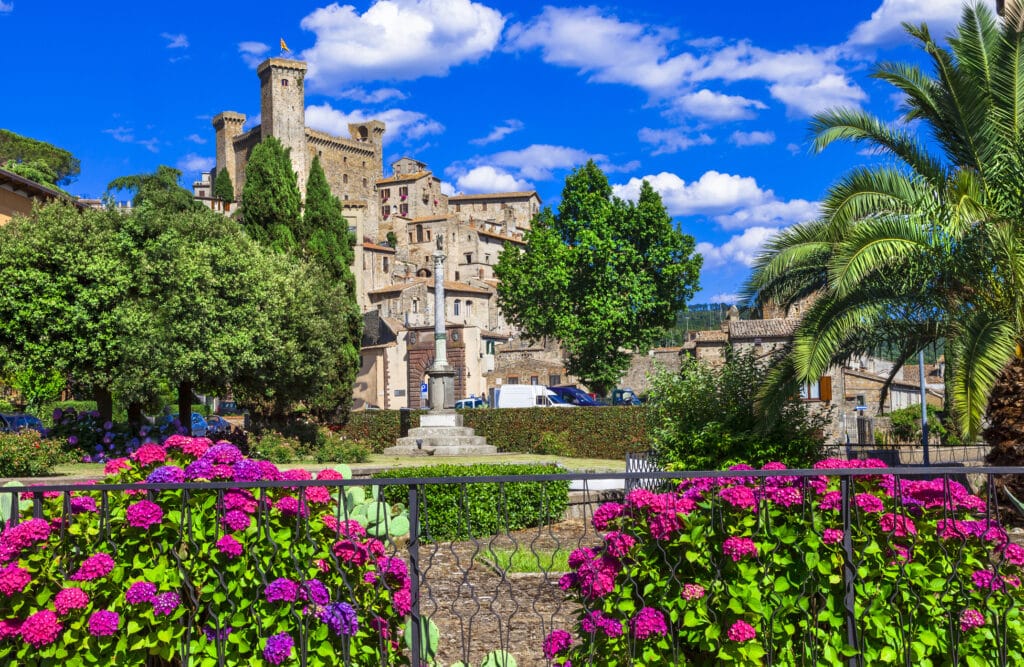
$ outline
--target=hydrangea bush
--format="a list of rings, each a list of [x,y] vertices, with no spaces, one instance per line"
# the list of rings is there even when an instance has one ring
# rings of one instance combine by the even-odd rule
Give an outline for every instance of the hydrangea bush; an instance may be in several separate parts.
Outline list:
[[[313,476],[304,470],[281,471],[269,462],[246,458],[232,444],[176,435],[161,444],[143,443],[128,457],[107,462],[105,484],[165,484],[169,487],[101,491],[91,484],[69,493],[24,491],[20,521],[7,524],[0,533],[0,664],[37,665],[89,665],[142,664],[148,656],[200,665],[253,665],[299,664],[298,647],[308,646],[307,665],[407,665],[400,647],[404,620],[410,609],[410,577],[405,561],[393,555],[389,543],[367,533],[367,526],[380,535],[379,525],[368,521],[361,487],[317,486],[314,481],[339,480],[343,474],[328,468]],[[235,481],[239,488],[186,491],[173,485],[196,481]],[[296,481],[296,485],[247,490],[244,484],[265,480]],[[375,521],[395,509],[373,502]]]
[[[828,468],[885,468],[881,462],[827,460],[817,463],[821,476],[787,475],[782,464],[767,464],[769,475],[685,479],[670,493],[632,489],[621,503],[606,503],[594,512],[593,524],[603,537],[601,546],[573,551],[560,585],[581,607],[574,632],[557,628],[544,641],[544,653],[553,665],[680,665],[841,664],[847,656],[863,654],[864,664],[984,665],[1004,650],[1008,664],[1024,664],[1024,625],[1021,620],[1023,548],[1011,542],[983,500],[955,481],[900,478],[880,470],[853,477],[849,489],[850,534],[843,530],[841,480],[827,475]],[[847,571],[854,579],[856,640],[850,641],[844,600]]]

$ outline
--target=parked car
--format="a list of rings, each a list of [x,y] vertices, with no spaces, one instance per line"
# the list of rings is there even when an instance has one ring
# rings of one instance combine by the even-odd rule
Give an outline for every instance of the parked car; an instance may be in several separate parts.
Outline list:
[[[455,409],[474,408],[484,408],[489,406],[486,400],[475,395],[455,402]]]
[[[198,437],[206,437],[208,430],[208,424],[203,415],[197,412],[191,412],[191,431],[193,436]],[[178,419],[178,414],[169,414],[160,420],[160,424],[168,424]]]
[[[45,428],[42,421],[38,418],[32,415],[25,413],[14,413],[12,414],[0,414],[0,432],[6,432],[11,433],[20,431],[26,429],[33,429],[43,434]]]
[[[612,405],[625,405],[638,406],[642,404],[642,402],[635,392],[629,388],[621,388],[613,390],[612,397]]]
[[[548,389],[560,398],[567,403],[582,407],[589,407],[602,405],[600,403],[578,387],[572,386],[553,386]]]
[[[504,385],[496,392],[495,407],[500,408],[554,407],[577,407],[564,401],[546,387],[541,385],[511,384]]]
[[[222,417],[217,415],[212,415],[206,418],[207,427],[206,434],[208,436],[221,435],[230,433],[232,429],[232,424]]]

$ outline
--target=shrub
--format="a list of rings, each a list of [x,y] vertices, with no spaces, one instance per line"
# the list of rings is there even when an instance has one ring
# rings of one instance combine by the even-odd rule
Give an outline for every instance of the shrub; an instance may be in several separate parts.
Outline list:
[[[76,458],[88,462],[106,462],[117,457],[129,455],[148,440],[162,439],[163,435],[156,429],[144,426],[138,434],[130,432],[126,424],[116,424],[111,421],[102,422],[97,411],[80,411],[71,406],[55,408],[52,415],[53,425],[48,431],[47,436],[59,440],[68,450],[76,453]]]
[[[36,431],[28,430],[13,434],[0,434],[0,477],[31,476],[43,476],[51,473],[56,465],[70,461],[74,457],[64,451],[58,441],[48,439],[44,441]]]
[[[420,511],[424,539],[441,541],[493,536],[503,533],[560,521],[568,504],[568,481],[549,482],[521,482],[454,484],[433,484],[425,489]],[[464,466],[442,464],[433,466],[394,469],[375,475],[377,479],[419,477],[494,476],[556,474],[565,471],[552,465],[481,464]],[[382,486],[384,497],[391,503],[407,503],[409,489],[403,486]]]
[[[527,453],[540,453],[542,439],[545,433],[563,434],[567,445],[564,455],[579,458],[624,459],[627,453],[647,450],[651,447],[648,435],[648,408],[641,406],[635,407],[618,406],[562,409],[542,408],[504,409],[471,409],[461,411],[465,425],[472,428],[502,452]],[[330,425],[331,430],[367,444],[376,453],[394,445],[400,433],[400,412],[396,410],[351,412],[346,426]],[[413,412],[411,426],[416,427],[421,412]]]
[[[346,463],[362,463],[369,459],[369,450],[367,446],[358,441],[348,439],[341,435],[335,434],[328,431],[324,436],[323,443],[318,446],[314,452],[314,458],[319,463],[337,462]]]
[[[789,401],[778,412],[763,416],[756,411],[757,394],[770,369],[751,354],[727,350],[725,362],[721,368],[714,368],[698,360],[686,359],[678,373],[662,373],[655,377],[650,395],[653,450],[659,463],[668,470],[716,470],[740,461],[748,461],[756,465],[776,460],[795,467],[807,467],[820,457],[828,414],[812,414],[797,397]]]
[[[396,514],[394,509],[363,498],[363,488],[329,486],[340,474],[323,470],[317,477],[327,482],[321,487],[305,471],[280,471],[269,462],[247,459],[230,444],[213,445],[208,439],[173,436],[162,446],[149,443],[131,458],[109,462],[105,482],[115,484],[166,483],[165,489],[100,492],[87,485],[66,493],[22,493],[40,503],[42,518],[34,518],[32,506],[21,511],[20,522],[0,532],[0,595],[4,610],[0,625],[0,665],[141,665],[157,657],[159,664],[215,664],[240,665],[296,664],[297,639],[307,639],[307,666],[409,664],[396,648],[409,607],[409,580],[406,562],[388,555],[374,516]],[[248,481],[290,479],[296,485],[262,490],[180,490],[180,481],[234,480],[243,488]],[[361,523],[338,521],[341,510]]]
[[[857,651],[846,644],[848,632],[845,601],[848,558],[843,543],[851,540],[855,630],[864,664],[948,664],[952,655],[968,665],[983,664],[1007,649],[1009,664],[1024,664],[1021,580],[1024,552],[991,517],[985,502],[951,480],[898,479],[886,474],[854,476],[848,498],[853,519],[849,534],[844,533],[839,478],[827,476],[827,468],[884,467],[879,461],[821,461],[822,475],[805,478],[775,473],[760,483],[753,477],[684,479],[673,492],[658,494],[639,488],[628,493],[623,503],[607,503],[594,512],[593,525],[605,536],[600,548],[575,550],[568,561],[572,570],[559,584],[581,606],[574,635],[557,629],[544,644],[555,665],[590,664],[595,655],[606,665],[651,664],[711,664],[760,665],[769,660],[779,665],[841,664]]]
[[[251,455],[255,458],[262,458],[272,462],[282,464],[291,463],[297,460],[302,446],[299,440],[287,437],[279,433],[271,431],[266,431],[257,437],[250,447]]]

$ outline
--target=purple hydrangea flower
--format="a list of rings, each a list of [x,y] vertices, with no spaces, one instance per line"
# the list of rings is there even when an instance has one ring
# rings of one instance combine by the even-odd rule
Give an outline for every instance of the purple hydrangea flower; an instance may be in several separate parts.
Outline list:
[[[294,602],[298,595],[298,585],[292,580],[285,578],[278,578],[266,586],[264,593],[266,601],[270,603],[281,601]]]
[[[91,615],[88,622],[89,631],[91,635],[100,637],[113,635],[117,632],[119,625],[119,617],[118,613],[107,610],[98,610]]]
[[[185,471],[177,466],[170,465],[160,467],[156,469],[145,479],[149,483],[179,484],[185,481]]]
[[[572,635],[567,631],[560,629],[554,629],[547,637],[544,641],[543,650],[545,657],[550,660],[567,649],[572,645]]]
[[[291,636],[287,633],[278,633],[268,638],[263,651],[264,658],[270,663],[274,665],[279,665],[289,659],[291,655],[294,642]]]
[[[238,481],[259,481],[263,479],[263,469],[258,462],[250,459],[244,459],[233,464],[234,479]]]
[[[131,584],[126,593],[126,599],[129,604],[140,604],[152,602],[157,594],[157,588],[156,584],[145,581],[138,581]]]
[[[326,606],[320,614],[320,618],[336,635],[343,636],[350,636],[355,635],[358,630],[358,622],[357,615],[352,606],[344,602],[337,602]]]
[[[664,635],[668,632],[664,614],[657,609],[650,607],[642,607],[630,621],[630,625],[633,633],[638,639],[644,639],[654,635]]]
[[[243,546],[237,539],[230,535],[226,535],[221,537],[216,544],[217,549],[229,557],[234,558],[240,556],[243,552]]]
[[[180,597],[178,593],[172,591],[156,595],[153,601],[153,611],[154,615],[163,615],[170,616],[180,605]]]

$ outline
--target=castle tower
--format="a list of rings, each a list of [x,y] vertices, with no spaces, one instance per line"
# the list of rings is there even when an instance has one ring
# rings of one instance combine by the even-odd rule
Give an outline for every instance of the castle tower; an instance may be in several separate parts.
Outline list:
[[[304,106],[304,79],[307,69],[306,62],[282,58],[270,58],[259,65],[257,70],[261,83],[261,138],[276,137],[290,152],[293,169],[296,173],[300,192],[305,197],[309,165],[308,161]]]
[[[213,118],[212,124],[216,132],[216,168],[217,172],[227,169],[233,185],[236,199],[241,199],[240,185],[245,178],[240,178],[233,142],[236,137],[241,134],[246,118],[244,114],[226,111]]]
[[[374,151],[374,160],[373,164],[374,168],[373,179],[380,178],[383,176],[383,154],[382,150],[383,138],[385,131],[385,123],[377,120],[371,120],[363,123],[350,123],[348,126],[351,138],[359,142],[370,144]]]

